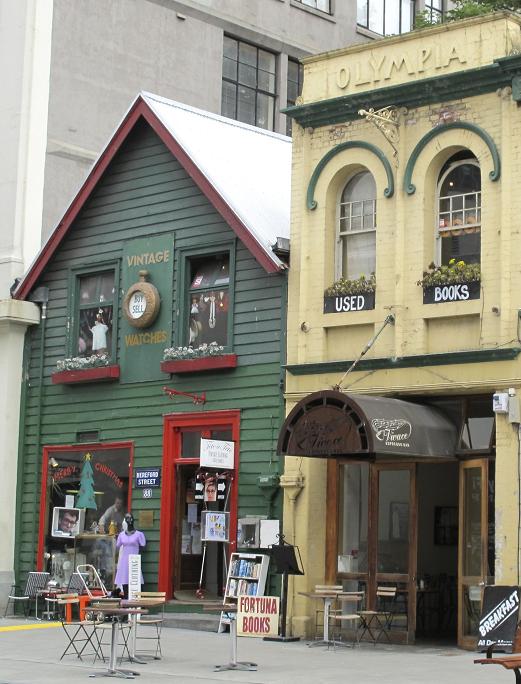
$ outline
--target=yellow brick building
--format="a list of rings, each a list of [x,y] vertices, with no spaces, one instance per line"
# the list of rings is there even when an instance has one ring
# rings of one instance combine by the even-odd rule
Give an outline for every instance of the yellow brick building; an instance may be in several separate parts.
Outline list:
[[[292,220],[286,394],[288,417],[280,435],[279,448],[287,457],[282,484],[285,489],[285,532],[287,540],[299,546],[306,574],[289,583],[289,612],[293,634],[312,636],[315,630],[315,601],[300,594],[319,584],[342,584],[345,589],[363,589],[367,608],[375,607],[377,587],[384,584],[398,587],[392,640],[410,642],[421,635],[451,638],[465,648],[475,646],[484,585],[519,585],[520,528],[519,515],[521,352],[521,21],[510,13],[499,13],[331,52],[304,60],[304,87],[301,100],[289,111],[294,120]],[[331,298],[323,293],[337,282]]]

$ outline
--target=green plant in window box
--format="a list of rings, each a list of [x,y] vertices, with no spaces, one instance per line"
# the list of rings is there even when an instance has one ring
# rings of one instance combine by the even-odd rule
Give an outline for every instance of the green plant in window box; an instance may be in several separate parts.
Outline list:
[[[109,365],[109,356],[105,354],[100,355],[93,355],[89,357],[72,357],[57,361],[57,371],[62,371],[81,370],[93,368],[104,367]]]
[[[433,262],[429,265],[428,270],[423,272],[423,278],[416,283],[423,288],[433,286],[459,284],[463,284],[481,281],[480,263],[467,264],[462,260],[451,259],[447,265],[436,266]]]
[[[176,360],[193,359],[220,355],[224,353],[224,347],[216,343],[218,342],[212,342],[209,344],[204,343],[196,348],[183,346],[168,348],[164,350],[163,361]]]
[[[343,278],[339,279],[326,289],[324,293],[326,297],[346,295],[356,295],[375,292],[376,288],[376,277],[373,272],[367,279],[363,273],[359,278],[351,280]]]

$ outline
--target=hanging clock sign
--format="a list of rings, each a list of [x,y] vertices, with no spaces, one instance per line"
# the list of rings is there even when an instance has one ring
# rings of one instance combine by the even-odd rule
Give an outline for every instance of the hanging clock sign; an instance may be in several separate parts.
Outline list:
[[[157,288],[146,280],[148,276],[148,271],[143,270],[138,272],[140,280],[129,287],[126,293],[123,303],[123,311],[126,318],[130,325],[139,328],[145,328],[150,326],[155,320],[159,312],[160,304],[160,296]]]

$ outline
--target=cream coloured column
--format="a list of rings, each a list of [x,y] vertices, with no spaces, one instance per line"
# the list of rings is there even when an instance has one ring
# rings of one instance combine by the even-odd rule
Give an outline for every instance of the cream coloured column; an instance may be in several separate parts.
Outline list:
[[[2,474],[0,478],[0,534],[2,541],[2,553],[0,553],[0,614],[3,614],[6,597],[14,578],[14,556],[17,474],[18,458],[19,423],[24,336],[28,326],[36,324],[40,321],[40,310],[34,303],[14,300],[0,300],[0,378],[2,382],[2,390],[0,394],[0,433],[2,440],[0,447],[0,470]]]

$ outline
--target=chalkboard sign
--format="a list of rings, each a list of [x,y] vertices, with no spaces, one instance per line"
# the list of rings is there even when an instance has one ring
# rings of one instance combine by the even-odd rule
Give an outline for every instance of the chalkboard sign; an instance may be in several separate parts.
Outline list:
[[[479,624],[478,650],[484,651],[493,643],[497,644],[495,650],[511,653],[515,634],[519,618],[520,588],[516,586],[489,586],[484,589],[482,612]]]

